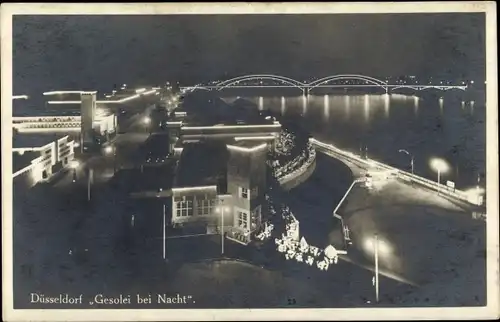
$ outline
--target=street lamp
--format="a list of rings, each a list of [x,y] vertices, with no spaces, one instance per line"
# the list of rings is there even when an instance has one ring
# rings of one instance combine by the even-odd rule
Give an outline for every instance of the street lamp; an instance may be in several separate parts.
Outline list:
[[[150,126],[149,126],[151,122],[151,118],[149,116],[145,116],[147,117],[144,117],[143,122],[146,126],[148,130],[149,132],[150,130]]]
[[[414,172],[414,156],[407,151],[408,150],[401,149],[399,150],[398,151],[398,152],[408,154],[406,155],[410,156],[411,160],[411,172],[413,176]]]
[[[379,300],[379,253],[386,257],[391,253],[391,248],[386,242],[380,241],[377,234],[374,234],[373,238],[369,238],[365,240],[364,246],[366,251],[370,253],[373,252],[374,258],[375,271],[375,275],[372,280],[375,288],[376,298],[376,302],[380,301]]]
[[[113,155],[113,173],[116,173],[116,147],[111,145],[109,145],[104,148],[105,155]]]
[[[441,173],[445,173],[449,170],[449,166],[447,162],[443,159],[438,158],[434,158],[430,160],[430,165],[433,170],[437,172],[438,176],[437,183],[438,181],[438,194],[440,191],[440,179]]]
[[[224,205],[224,200],[220,198],[219,205],[215,208],[215,212],[221,214],[221,253],[223,256],[224,252],[224,211],[229,211],[229,207],[225,206]]]
[[[78,160],[73,160],[70,164],[70,166],[73,170],[73,182],[76,182],[77,178],[77,173],[76,171],[80,164]]]

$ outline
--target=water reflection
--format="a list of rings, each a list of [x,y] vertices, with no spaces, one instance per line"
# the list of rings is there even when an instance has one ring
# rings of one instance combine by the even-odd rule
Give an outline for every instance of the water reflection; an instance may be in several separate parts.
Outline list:
[[[440,113],[442,116],[444,109],[444,101],[443,97],[440,97],[439,100],[439,105]]]
[[[304,116],[307,112],[308,98],[307,99],[306,95],[302,95],[302,113]]]
[[[385,118],[389,118],[390,110],[390,95],[388,94],[384,94],[384,112]]]
[[[345,119],[348,120],[350,116],[350,97],[349,95],[345,95],[344,97],[345,111]]]
[[[281,98],[281,115],[285,115],[286,105],[285,97],[283,95]]]
[[[262,106],[264,105],[263,102],[263,97],[261,96],[259,97],[258,106],[259,110],[263,110],[264,107]]]
[[[365,95],[364,98],[364,118],[365,122],[368,122],[370,117],[370,104],[369,95]]]
[[[325,119],[327,119],[328,120],[330,115],[329,104],[329,97],[328,95],[324,95],[324,113]]]
[[[418,96],[414,96],[414,115],[418,115],[419,101],[420,100]]]

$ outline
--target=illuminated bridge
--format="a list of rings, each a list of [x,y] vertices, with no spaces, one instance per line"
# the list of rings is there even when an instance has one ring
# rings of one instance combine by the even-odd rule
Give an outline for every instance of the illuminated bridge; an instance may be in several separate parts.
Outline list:
[[[453,89],[457,89],[465,91],[468,85],[432,84],[389,84],[388,82],[369,76],[353,74],[342,74],[329,76],[307,83],[283,76],[266,74],[256,74],[254,75],[244,75],[220,82],[207,85],[203,84],[192,86],[181,87],[182,92],[191,92],[197,90],[216,90],[218,91],[229,88],[296,88],[300,90],[305,94],[309,94],[313,90],[317,88],[338,88],[342,89],[347,88],[381,88],[387,93],[399,89],[409,89],[418,91],[429,89],[435,89],[444,91]]]

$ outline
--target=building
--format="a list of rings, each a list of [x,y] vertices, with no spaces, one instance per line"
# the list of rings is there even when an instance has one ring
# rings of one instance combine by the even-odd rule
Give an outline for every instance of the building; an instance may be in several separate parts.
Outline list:
[[[243,124],[229,125],[221,124],[210,126],[198,126],[185,123],[180,117],[176,117],[176,119],[168,121],[165,127],[169,134],[170,140],[169,145],[172,152],[179,156],[185,143],[193,142],[197,142],[201,140],[222,140],[230,142],[232,140],[240,141],[243,140],[258,140],[270,142],[271,148],[275,148],[274,143],[281,130],[281,124],[276,121],[269,122],[262,124]]]
[[[67,135],[47,134],[16,134],[13,139],[13,183],[15,188],[29,188],[40,182],[50,180],[53,175],[65,168],[69,167],[74,157],[74,146],[75,142]]]
[[[96,92],[81,92],[81,105],[80,103],[81,111],[81,122],[80,124],[81,128],[80,143],[84,149],[94,145],[94,128],[93,128],[96,111]]]
[[[203,226],[207,233],[221,232],[222,228],[227,238],[243,244],[248,244],[255,233],[261,228],[264,198],[267,187],[266,182],[266,163],[268,150],[272,147],[270,143],[257,140],[233,140],[205,140],[186,144],[179,157],[172,193],[172,221],[173,225],[181,226],[194,224]]]
[[[228,194],[232,196],[232,203],[233,209],[230,209],[233,215],[233,228],[228,232],[228,237],[240,242],[247,243],[250,241],[251,235],[261,228],[262,218],[262,206],[265,201],[265,193],[267,189],[266,178],[266,164],[268,151],[271,149],[271,143],[252,140],[243,140],[227,144],[230,155],[228,163],[227,181],[228,187]]]
[[[77,111],[65,110],[67,111],[46,111],[37,116],[13,116],[13,125],[14,132],[21,134],[35,133],[44,134],[52,133],[65,134],[77,141],[75,146],[81,146],[81,135],[83,126],[82,125],[80,113]],[[86,129],[87,140],[92,140],[93,143],[99,144],[105,142],[115,135],[117,131],[117,118],[115,114],[109,113],[105,110],[97,109],[96,115],[93,118],[92,127],[91,131]]]

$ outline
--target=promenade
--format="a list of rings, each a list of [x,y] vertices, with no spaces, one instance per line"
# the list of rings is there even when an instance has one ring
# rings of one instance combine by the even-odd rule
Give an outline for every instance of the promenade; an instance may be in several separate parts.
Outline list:
[[[486,289],[484,278],[486,270],[486,221],[473,218],[474,206],[440,194],[426,187],[400,179],[396,175],[373,178],[373,185],[370,190],[362,183],[356,183],[337,211],[348,227],[352,243],[343,259],[373,271],[373,245],[374,235],[377,234],[379,239],[379,258],[380,274],[417,285],[414,294],[405,296],[407,304],[424,305],[428,302],[440,305],[485,305]],[[367,171],[372,172],[381,170],[377,163],[360,162],[353,158],[347,158],[340,154],[320,147],[319,149],[331,157],[342,161],[350,168],[355,178],[362,178]],[[460,288],[469,290],[467,292],[454,292]]]

